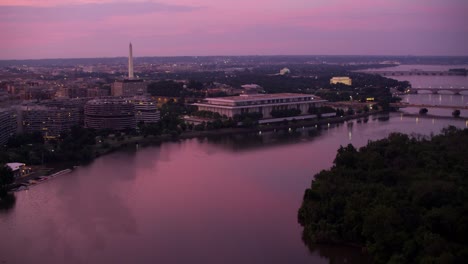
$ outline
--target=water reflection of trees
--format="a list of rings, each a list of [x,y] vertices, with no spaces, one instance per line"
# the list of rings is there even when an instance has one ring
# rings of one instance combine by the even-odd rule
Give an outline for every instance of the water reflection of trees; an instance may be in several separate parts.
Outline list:
[[[303,232],[302,239],[312,255],[318,255],[321,257],[326,258],[329,262],[329,264],[351,264],[356,263],[363,264],[372,263],[368,255],[367,255],[358,247],[345,246],[323,245],[314,244],[309,242],[306,235]]]
[[[15,206],[16,202],[16,197],[14,193],[9,193],[1,197],[0,198],[0,213],[2,213],[10,211]]]
[[[274,131],[256,133],[238,134],[227,135],[211,136],[203,140],[207,140],[208,143],[223,147],[223,148],[234,151],[241,151],[256,148],[272,147],[287,144],[303,142],[304,139],[308,140],[316,137],[320,134],[320,130],[313,128],[288,128],[284,129],[281,129]]]
[[[362,264],[371,263],[368,257],[358,248],[349,247],[341,246],[340,247],[336,246],[320,246],[316,245],[309,248],[312,254],[317,254],[321,257],[327,258],[329,264],[351,264],[355,263],[358,264]]]

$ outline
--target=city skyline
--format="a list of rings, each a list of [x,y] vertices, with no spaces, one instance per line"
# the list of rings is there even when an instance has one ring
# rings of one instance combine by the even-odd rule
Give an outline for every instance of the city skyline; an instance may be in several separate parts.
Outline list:
[[[4,41],[0,43],[0,59],[82,58],[101,57],[126,57],[123,47],[130,42],[138,46],[136,57],[149,56],[279,55],[422,55],[451,56],[468,55],[468,29],[464,11],[468,9],[468,2],[461,0],[417,0],[407,3],[401,0],[351,1],[340,0],[324,1],[309,1],[297,0],[292,3],[284,0],[270,1],[220,1],[204,0],[146,1],[112,0],[99,1],[89,0],[71,0],[65,1],[49,0],[40,2],[27,0],[13,1],[0,1],[0,28]]]

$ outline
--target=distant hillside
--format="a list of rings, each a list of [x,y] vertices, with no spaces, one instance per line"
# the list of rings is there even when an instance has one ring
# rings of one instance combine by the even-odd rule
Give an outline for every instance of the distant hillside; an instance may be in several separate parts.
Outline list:
[[[372,64],[387,61],[396,61],[402,64],[426,64],[459,65],[468,64],[468,56],[377,56],[338,55],[277,55],[275,56],[177,56],[173,57],[159,56],[155,57],[151,56],[135,56],[135,63],[216,63],[221,66],[232,67],[232,65],[286,64],[309,63],[319,64],[324,63],[334,64],[361,63],[368,63]],[[48,59],[22,60],[0,60],[0,67],[25,65],[28,66],[72,66],[79,65],[114,64],[127,64],[127,57],[123,57],[101,58],[70,58]]]

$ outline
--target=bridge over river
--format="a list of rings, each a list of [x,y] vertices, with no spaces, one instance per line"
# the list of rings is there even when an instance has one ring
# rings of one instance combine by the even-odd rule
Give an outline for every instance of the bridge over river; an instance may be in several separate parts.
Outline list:
[[[363,71],[363,72],[371,74],[376,74],[384,76],[466,76],[468,72],[464,71],[433,71],[419,70],[401,71],[379,70],[373,70],[371,71]]]
[[[464,92],[468,93],[468,87],[455,87],[457,88],[449,87],[451,88],[441,87],[437,88],[435,87],[423,88],[419,87],[417,88],[413,87],[406,90],[406,93],[417,94],[421,92],[429,92],[433,94],[438,94],[442,92],[446,92],[451,93],[455,95],[461,95],[463,91]]]
[[[452,109],[457,110],[455,109],[462,110],[468,110],[468,106],[458,106],[444,105],[440,105],[422,104],[402,103],[391,103],[390,105],[393,107],[402,108],[406,107],[425,108],[435,108]]]

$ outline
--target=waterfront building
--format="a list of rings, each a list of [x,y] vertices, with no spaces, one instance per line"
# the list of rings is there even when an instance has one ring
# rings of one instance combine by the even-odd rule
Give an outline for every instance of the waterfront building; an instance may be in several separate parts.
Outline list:
[[[334,77],[330,79],[330,84],[337,84],[339,83],[350,86],[352,85],[352,79],[349,77]]]
[[[33,171],[32,170],[29,166],[28,168],[25,163],[14,162],[12,163],[7,163],[5,166],[10,168],[13,173],[14,177],[16,178],[28,175],[29,174]]]
[[[13,109],[0,109],[0,145],[6,144],[11,136],[15,135],[17,131],[17,112]]]
[[[62,133],[68,131],[73,126],[79,125],[79,111],[75,108],[68,108],[50,107],[42,105],[28,105],[20,107],[19,118],[21,126],[21,132],[28,133],[37,132],[41,132],[44,138],[56,138]]]
[[[155,101],[151,100],[151,98],[142,96],[135,96],[137,97],[129,98],[129,101],[134,104],[135,110],[135,118],[137,123],[155,123],[159,121],[160,119],[160,113],[157,109],[157,105]]]
[[[245,94],[238,96],[211,98],[206,98],[203,102],[192,104],[198,107],[198,110],[215,112],[228,117],[233,117],[237,114],[251,113],[255,112],[262,113],[264,119],[272,118],[271,112],[275,110],[298,109],[301,111],[301,115],[308,114],[309,107],[320,107],[325,100],[313,95],[307,94],[283,93],[276,94]]]
[[[49,107],[63,108],[68,109],[76,109],[78,112],[78,124],[79,126],[83,126],[84,122],[84,105],[85,105],[87,101],[91,100],[91,98],[83,98],[65,99],[61,99],[63,98],[59,99],[45,100],[37,103],[37,104],[42,105]]]
[[[127,99],[119,98],[102,98],[100,99],[94,99],[87,102],[84,108],[85,122],[85,127],[96,129],[107,129],[115,130],[136,129],[135,107],[134,104]]]

